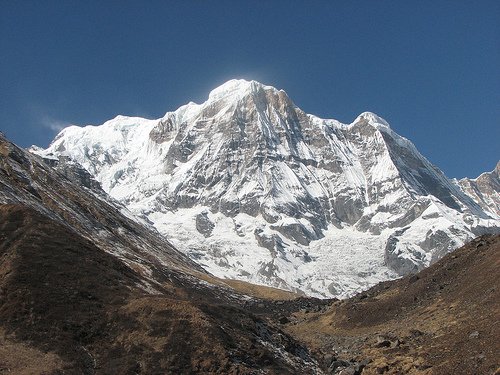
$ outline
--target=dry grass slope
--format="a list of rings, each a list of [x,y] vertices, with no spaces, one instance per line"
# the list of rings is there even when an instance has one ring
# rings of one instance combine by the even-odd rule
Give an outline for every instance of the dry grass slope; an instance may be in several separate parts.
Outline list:
[[[0,372],[63,374],[256,374],[263,370],[270,374],[312,373],[314,366],[305,349],[277,328],[225,296],[225,291],[199,283],[190,276],[170,272],[163,275],[164,288],[161,294],[151,295],[136,287],[141,276],[119,260],[67,228],[29,208],[17,205],[0,205],[0,339],[3,344],[0,353]]]
[[[500,235],[480,237],[463,247],[448,255],[436,264],[416,275],[406,277],[396,281],[383,283],[351,299],[334,303],[328,311],[323,313],[295,314],[293,322],[287,326],[288,332],[304,341],[321,358],[363,361],[369,360],[362,374],[495,374],[499,367],[500,349],[500,284],[498,273],[500,266]]]

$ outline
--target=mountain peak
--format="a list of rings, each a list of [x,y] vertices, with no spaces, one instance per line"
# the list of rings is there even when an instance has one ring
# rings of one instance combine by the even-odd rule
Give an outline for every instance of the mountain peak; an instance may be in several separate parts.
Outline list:
[[[256,92],[260,89],[272,89],[277,91],[277,89],[271,86],[267,86],[257,81],[253,80],[249,81],[244,79],[231,79],[216,88],[210,92],[209,96],[209,100],[218,100],[229,96],[239,98],[243,97],[249,93]]]
[[[370,124],[377,127],[380,126],[387,127],[385,128],[390,128],[390,126],[388,122],[376,114],[371,112],[363,112],[353,121],[351,125],[358,124]]]

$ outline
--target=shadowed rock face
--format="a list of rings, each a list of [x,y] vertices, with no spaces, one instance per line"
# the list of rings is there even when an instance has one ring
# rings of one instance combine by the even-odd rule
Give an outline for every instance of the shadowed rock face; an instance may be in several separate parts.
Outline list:
[[[150,139],[155,142],[159,144],[166,142],[172,139],[173,135],[174,137],[176,128],[172,119],[167,117],[159,122],[157,126],[153,129],[151,131],[149,134]]]
[[[382,133],[389,150],[392,159],[405,180],[413,180],[418,182],[415,187],[420,190],[415,191],[421,195],[428,194],[432,195],[452,209],[460,212],[461,208],[458,202],[460,198],[456,197],[456,193],[450,185],[443,173],[436,168],[430,169],[428,165],[411,150],[406,147],[401,146],[395,139],[386,133]]]
[[[339,264],[347,257],[341,253],[335,259],[325,243],[332,240],[338,228],[352,236],[348,244],[360,253],[372,236],[380,236],[378,259],[343,267],[356,269],[351,275],[376,273],[378,280],[422,268],[475,235],[493,230],[500,225],[497,218],[487,213],[439,170],[422,156],[409,141],[395,133],[384,120],[372,113],[363,113],[349,125],[308,115],[295,105],[284,91],[255,82],[233,80],[212,91],[206,103],[186,105],[158,120],[118,117],[99,127],[71,128],[63,131],[48,149],[38,153],[44,156],[67,156],[85,167],[110,195],[127,206],[137,215],[146,217],[186,254],[197,254],[197,261],[210,267],[210,271],[224,278],[232,268],[232,277],[272,285],[274,279],[284,280],[286,287],[325,297],[332,296],[328,286],[332,281],[344,292],[358,288],[333,279],[341,270],[333,270],[330,263]],[[259,229],[273,238],[281,238],[284,256],[276,257],[275,246],[253,234]],[[323,271],[317,275],[296,253],[317,253],[313,259]],[[247,255],[259,246],[268,249],[268,253],[257,250],[259,261],[249,263]],[[273,263],[273,271],[267,281],[256,271]],[[214,259],[214,251],[222,242],[227,250],[220,259]],[[186,225],[182,227],[169,224],[175,211]],[[426,246],[441,232],[439,249]],[[365,278],[355,276],[354,284],[365,287]],[[237,226],[245,222],[253,227],[238,232]]]
[[[209,220],[207,211],[201,213],[196,216],[196,229],[206,237],[210,237],[215,226],[216,225]]]
[[[397,246],[399,241],[398,237],[405,233],[407,228],[395,232],[394,234],[390,236],[387,242],[385,252],[385,260],[386,264],[394,270],[400,275],[406,275],[412,273],[416,273],[419,269],[416,263],[413,259],[404,257],[404,254],[399,250]]]
[[[96,181],[90,173],[80,165],[74,162],[68,157],[60,157],[58,160],[54,159],[44,159],[44,162],[58,171],[76,185],[84,187],[89,189],[95,192],[100,195],[107,195],[102,189],[100,183]]]

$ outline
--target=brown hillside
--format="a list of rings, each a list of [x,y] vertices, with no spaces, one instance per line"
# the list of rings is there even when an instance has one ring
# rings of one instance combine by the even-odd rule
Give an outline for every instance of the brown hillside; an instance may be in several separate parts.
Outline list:
[[[500,353],[500,283],[498,273],[500,266],[500,235],[480,237],[445,257],[439,262],[417,274],[396,281],[383,283],[349,300],[336,302],[326,313],[297,313],[287,327],[288,331],[308,344],[323,360],[325,366],[332,364],[339,371],[348,364],[341,365],[342,360],[366,364],[362,374],[492,374],[498,372]]]
[[[264,370],[271,374],[314,373],[314,365],[306,350],[285,334],[251,313],[225,295],[225,291],[197,281],[191,277],[169,271],[156,277],[164,280],[161,294],[148,294],[139,287],[140,276],[122,262],[58,223],[28,208],[17,205],[2,205],[0,209],[0,350],[0,373],[27,374],[228,374],[254,374]]]

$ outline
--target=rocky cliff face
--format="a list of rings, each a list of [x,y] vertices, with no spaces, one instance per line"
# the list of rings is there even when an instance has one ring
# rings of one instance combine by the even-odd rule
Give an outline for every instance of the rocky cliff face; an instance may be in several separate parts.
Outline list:
[[[305,113],[292,102],[285,92],[253,81],[232,80],[211,92],[204,104],[190,103],[156,121],[119,116],[100,126],[70,127],[62,130],[47,150],[35,151],[42,156],[54,159],[69,158],[85,168],[108,194],[122,203],[135,214],[146,218],[178,248],[216,275],[301,291],[314,296],[346,296],[376,283],[423,268],[486,228],[491,230],[499,226],[498,216],[484,209],[421,155],[409,141],[395,133],[384,120],[372,113],[363,113],[350,124],[321,119]]]
[[[465,193],[472,197],[482,208],[482,209],[495,215],[500,216],[500,160],[493,171],[484,173],[475,179],[464,178],[458,181],[459,185]]]

